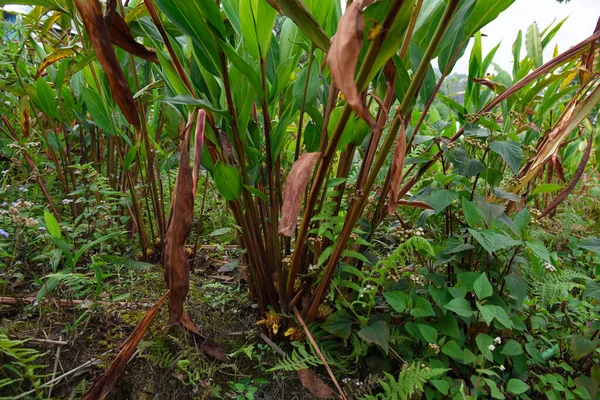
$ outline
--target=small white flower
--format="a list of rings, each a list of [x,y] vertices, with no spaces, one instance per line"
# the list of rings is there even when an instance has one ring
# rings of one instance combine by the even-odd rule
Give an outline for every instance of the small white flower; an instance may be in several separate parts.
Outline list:
[[[66,198],[62,200],[62,203],[65,204],[65,205],[73,202],[73,199],[70,199]]]
[[[556,272],[556,269],[551,263],[547,262],[544,265],[544,266],[548,271],[552,272]]]
[[[496,346],[492,344],[488,346],[488,348],[490,351],[494,351],[496,347],[494,347]]]
[[[494,340],[494,343],[497,344],[501,344],[502,342],[501,338],[500,337],[496,337]]]
[[[499,369],[501,370],[499,371],[505,371],[506,367],[505,369],[504,365],[500,365]]]

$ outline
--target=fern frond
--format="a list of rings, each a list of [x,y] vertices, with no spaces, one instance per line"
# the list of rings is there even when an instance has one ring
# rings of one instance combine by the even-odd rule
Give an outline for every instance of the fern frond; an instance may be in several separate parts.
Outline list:
[[[296,349],[294,349],[291,355],[285,357],[279,361],[271,368],[265,372],[271,372],[281,370],[290,371],[294,371],[322,365],[321,361],[317,355],[307,351],[305,346],[301,345]]]
[[[410,398],[413,394],[422,392],[426,383],[430,380],[447,372],[450,369],[422,367],[418,362],[414,362],[410,365],[404,365],[399,374],[397,379],[391,374],[384,372],[387,379],[380,382],[383,392],[376,395],[377,396],[368,395],[363,398],[366,400],[404,400]]]

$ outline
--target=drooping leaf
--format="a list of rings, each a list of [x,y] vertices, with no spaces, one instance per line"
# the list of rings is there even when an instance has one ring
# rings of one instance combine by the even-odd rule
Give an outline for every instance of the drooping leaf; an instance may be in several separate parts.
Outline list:
[[[158,59],[154,50],[150,50],[136,41],[132,35],[128,25],[123,18],[116,11],[116,1],[112,0],[107,2],[106,11],[104,15],[105,22],[108,29],[109,37],[113,44],[134,55],[154,63],[158,63]]]
[[[107,77],[112,94],[117,104],[123,113],[128,122],[138,130],[140,129],[140,121],[135,102],[122,69],[116,56],[109,35],[108,29],[104,20],[100,1],[74,0],[76,6],[80,14],[96,55]]]
[[[142,320],[124,343],[119,353],[104,374],[95,380],[93,385],[82,398],[84,400],[100,400],[104,398],[109,394],[118,378],[135,352],[140,341],[156,316],[160,308],[169,295],[168,290],[147,313]]]
[[[332,334],[344,339],[348,339],[351,332],[352,320],[345,310],[341,310],[335,312],[329,316],[322,326],[326,331]]]
[[[356,85],[354,78],[363,41],[363,31],[364,23],[362,10],[371,0],[358,0],[351,3],[347,8],[338,25],[338,29],[334,37],[329,51],[327,55],[327,61],[332,79],[335,85],[343,94],[348,104],[356,114],[362,118],[373,128],[378,125],[363,102],[362,98]]]
[[[58,48],[48,55],[43,59],[39,66],[34,79],[38,79],[43,72],[47,67],[60,60],[71,56],[75,54],[75,52],[72,47],[66,47],[62,48]]]
[[[378,321],[364,328],[358,332],[359,337],[366,341],[368,343],[374,343],[383,349],[387,356],[388,353],[389,341],[389,327],[385,321]]]
[[[314,165],[321,155],[320,151],[313,153],[305,153],[294,163],[286,180],[284,190],[284,199],[282,209],[282,215],[279,226],[279,235],[291,237],[297,224],[298,215],[300,211],[305,190]]]
[[[405,124],[401,122],[400,133],[398,136],[394,152],[390,169],[390,189],[388,205],[388,211],[389,216],[395,212],[398,201],[399,194],[398,192],[402,181],[404,164],[406,153],[406,133]]]
[[[473,315],[473,311],[469,303],[466,299],[462,298],[456,298],[445,305],[445,308],[463,317],[470,317]]]
[[[315,18],[310,12],[303,2],[292,0],[273,0],[279,7],[284,14],[291,19],[314,44],[326,52],[330,49],[330,41],[323,29]]]

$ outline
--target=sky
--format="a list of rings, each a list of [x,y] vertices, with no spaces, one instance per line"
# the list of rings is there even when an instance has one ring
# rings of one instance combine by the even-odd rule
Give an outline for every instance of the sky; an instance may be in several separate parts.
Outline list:
[[[544,62],[551,60],[555,45],[558,45],[559,52],[562,52],[586,38],[593,33],[597,21],[600,16],[600,0],[572,0],[568,3],[559,3],[555,0],[517,0],[495,20],[482,29],[482,33],[488,36],[482,38],[483,52],[484,56],[500,42],[502,42],[493,60],[506,71],[511,71],[513,62],[512,51],[512,45],[516,38],[519,30],[523,30],[523,39],[528,28],[533,22],[537,22],[540,32],[554,21],[558,23],[567,16],[568,18],[557,34],[544,51]],[[469,56],[472,45],[472,42],[456,65],[453,72],[462,73],[467,73]],[[522,57],[526,51],[524,42],[521,51]],[[492,71],[487,71],[494,73],[492,66]]]

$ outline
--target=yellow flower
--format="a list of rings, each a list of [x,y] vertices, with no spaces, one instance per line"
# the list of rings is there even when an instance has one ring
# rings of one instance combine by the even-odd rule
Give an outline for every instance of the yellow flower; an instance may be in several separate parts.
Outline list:
[[[256,322],[257,325],[265,325],[275,334],[277,334],[280,326],[280,321],[279,317],[275,311],[273,310],[269,310],[266,315],[265,318]]]

